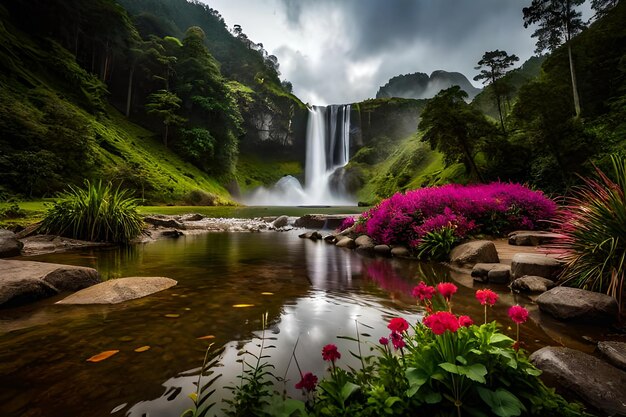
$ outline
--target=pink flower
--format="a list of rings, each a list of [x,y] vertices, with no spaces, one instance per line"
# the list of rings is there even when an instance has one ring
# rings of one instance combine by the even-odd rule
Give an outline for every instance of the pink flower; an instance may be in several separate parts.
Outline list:
[[[401,334],[396,332],[392,332],[390,335],[391,340],[393,345],[396,350],[400,349],[406,346],[406,344]]]
[[[389,341],[387,338],[383,337],[382,336],[379,340],[379,342],[380,344],[385,346],[388,345]]]
[[[445,283],[439,283],[437,286],[437,290],[448,302],[452,296],[457,290],[457,286],[452,283],[448,282],[443,282]]]
[[[474,324],[472,319],[468,316],[464,315],[458,318],[458,323],[460,327],[468,327]]]
[[[496,293],[489,289],[482,289],[476,291],[476,298],[481,304],[482,305],[487,305],[492,306],[495,304],[499,297]]]
[[[435,288],[431,286],[426,285],[424,282],[420,282],[417,286],[413,288],[412,292],[412,296],[422,301],[426,299],[431,299],[433,296],[435,292]]]
[[[434,334],[439,335],[443,334],[447,329],[454,333],[458,330],[459,326],[459,321],[454,314],[443,311],[439,312],[435,313],[428,316],[423,319],[423,324],[432,330]]]
[[[529,315],[528,310],[523,307],[518,305],[514,305],[508,310],[508,314],[511,319],[517,324],[521,324],[527,321]]]
[[[404,331],[408,330],[409,326],[408,322],[405,319],[401,318],[392,318],[390,322],[387,327],[393,332],[397,332],[400,333]]]
[[[323,360],[328,361],[335,362],[335,360],[337,360],[341,358],[341,354],[337,351],[337,346],[333,344],[329,344],[325,346],[324,346],[322,350],[322,356]]]
[[[308,372],[303,375],[301,380],[295,386],[296,389],[303,389],[310,392],[311,391],[315,390],[318,380],[317,376],[316,376],[310,372]]]

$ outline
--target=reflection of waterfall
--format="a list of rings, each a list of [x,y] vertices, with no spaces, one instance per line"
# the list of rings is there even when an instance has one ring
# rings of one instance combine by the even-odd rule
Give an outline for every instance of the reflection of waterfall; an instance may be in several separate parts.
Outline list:
[[[244,203],[252,205],[355,205],[355,201],[350,196],[342,195],[335,187],[331,186],[331,177],[337,169],[345,166],[349,162],[350,134],[350,105],[333,105],[326,107],[315,106],[310,110],[307,128],[305,174],[305,185],[303,189],[298,180],[291,176],[285,176],[272,187],[268,189],[260,187],[243,199]]]

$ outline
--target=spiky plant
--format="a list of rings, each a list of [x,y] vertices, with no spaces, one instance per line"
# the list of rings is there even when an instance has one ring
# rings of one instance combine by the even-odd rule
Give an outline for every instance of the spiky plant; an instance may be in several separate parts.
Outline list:
[[[559,281],[567,285],[607,294],[617,299],[621,310],[622,306],[622,295],[626,264],[626,158],[613,156],[614,180],[597,168],[597,179],[585,179],[585,184],[574,191],[572,195],[566,199],[566,204],[559,217],[556,231],[564,236],[554,246],[563,253],[566,264]]]
[[[40,228],[41,232],[54,234],[84,240],[117,243],[127,243],[140,234],[143,226],[143,221],[136,209],[136,199],[131,196],[129,190],[115,188],[109,183],[105,185],[100,182],[93,184],[85,180],[85,187],[81,188],[69,186],[69,190],[60,196],[59,200],[48,210]]]

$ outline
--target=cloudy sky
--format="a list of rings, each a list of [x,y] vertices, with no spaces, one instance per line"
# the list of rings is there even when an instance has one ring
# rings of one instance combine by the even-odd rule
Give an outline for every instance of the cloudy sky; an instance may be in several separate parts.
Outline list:
[[[266,50],[278,57],[283,78],[293,82],[294,91],[303,101],[315,104],[348,103],[374,97],[379,87],[396,75],[417,72],[429,73],[438,69],[461,72],[477,86],[481,85],[471,80],[477,73],[474,67],[485,51],[499,49],[518,56],[521,64],[533,54],[534,44],[530,29],[524,29],[521,9],[531,3],[523,0],[202,0],[221,13],[230,29],[235,24],[240,24],[247,35],[254,41],[263,43]]]

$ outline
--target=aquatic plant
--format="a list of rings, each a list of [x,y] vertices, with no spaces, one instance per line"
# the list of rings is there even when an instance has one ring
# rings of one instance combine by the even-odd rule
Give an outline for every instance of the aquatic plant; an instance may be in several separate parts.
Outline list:
[[[140,234],[143,227],[143,221],[136,209],[137,201],[128,190],[113,187],[110,183],[103,186],[102,182],[92,183],[85,181],[85,187],[81,188],[70,186],[68,191],[61,195],[59,199],[46,213],[39,230],[43,233],[56,234],[72,238],[92,241],[118,243],[127,243]]]
[[[621,311],[623,306],[621,297],[626,273],[626,157],[612,156],[614,180],[597,168],[597,179],[585,179],[584,185],[574,191],[572,195],[566,199],[566,205],[555,221],[557,225],[555,231],[562,236],[553,246],[561,253],[566,264],[559,280],[564,284],[598,292],[603,292],[618,299]]]
[[[499,235],[518,229],[535,229],[543,226],[542,221],[552,219],[556,212],[556,204],[539,191],[534,191],[520,184],[495,182],[497,183],[464,186],[454,184],[437,187],[422,188],[404,193],[398,193],[383,201],[363,215],[366,223],[366,233],[378,242],[386,244],[404,244],[417,249],[425,241],[434,241],[433,237],[427,234],[434,232],[441,233],[443,228],[451,229],[457,242],[471,233],[483,233]]]

